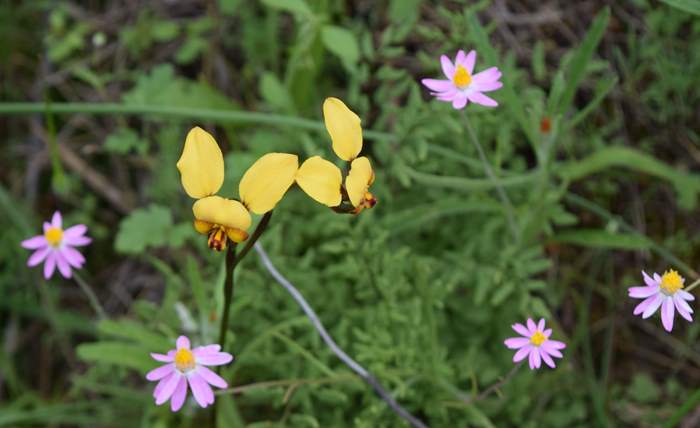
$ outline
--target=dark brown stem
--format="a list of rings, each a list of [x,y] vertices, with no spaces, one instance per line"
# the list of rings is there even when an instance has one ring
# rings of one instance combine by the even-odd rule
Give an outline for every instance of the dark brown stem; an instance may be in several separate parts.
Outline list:
[[[239,254],[234,264],[234,268],[248,253],[253,247],[262,234],[266,229],[270,220],[272,215],[272,211],[269,211],[262,217],[255,230],[247,241],[245,246]]]

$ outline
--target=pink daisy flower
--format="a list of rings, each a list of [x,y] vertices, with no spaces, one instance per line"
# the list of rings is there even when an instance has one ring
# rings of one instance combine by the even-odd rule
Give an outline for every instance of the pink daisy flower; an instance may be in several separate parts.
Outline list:
[[[463,50],[459,50],[453,63],[445,54],[440,57],[443,72],[448,80],[432,79],[422,79],[421,83],[431,90],[431,94],[441,101],[450,102],[455,109],[462,109],[467,105],[468,101],[488,107],[496,107],[498,103],[483,93],[497,90],[503,86],[499,80],[502,74],[497,67],[492,67],[473,75],[476,58],[476,53],[473,49],[466,55]]]
[[[186,398],[188,385],[197,403],[204,408],[214,403],[214,394],[210,385],[220,388],[227,388],[227,381],[205,366],[216,366],[228,364],[233,360],[233,356],[225,352],[220,352],[221,346],[216,344],[197,347],[191,350],[189,338],[180,335],[176,342],[176,349],[169,351],[167,355],[151,353],[152,358],[166,364],[151,371],[145,376],[148,381],[158,381],[153,394],[156,405],[161,405],[170,399],[171,409],[174,413],[181,408]]]
[[[518,323],[514,324],[511,328],[524,337],[518,337],[506,339],[504,343],[509,349],[518,349],[513,358],[513,362],[518,362],[528,357],[530,369],[539,369],[543,360],[550,368],[555,368],[555,364],[553,358],[563,358],[563,354],[559,351],[567,346],[562,342],[548,339],[553,331],[550,329],[545,329],[545,320],[541,318],[537,326],[532,319],[527,319],[527,327]]]
[[[56,211],[53,215],[51,222],[43,222],[43,235],[39,235],[23,241],[21,245],[24,249],[35,250],[28,260],[27,265],[32,267],[44,262],[44,277],[48,279],[53,276],[56,266],[63,277],[68,278],[72,276],[71,268],[80,269],[85,262],[85,258],[75,247],[88,245],[92,240],[85,235],[88,227],[82,224],[75,225],[64,230],[60,212]]]
[[[633,315],[640,315],[645,319],[652,315],[661,307],[661,313],[662,323],[664,327],[668,332],[672,331],[676,309],[686,321],[692,321],[692,316],[693,310],[687,302],[695,299],[693,295],[684,290],[683,291],[685,279],[679,275],[677,271],[673,270],[668,270],[661,276],[654,272],[652,279],[646,272],[642,271],[644,280],[646,286],[628,288],[630,298],[645,299],[634,308]]]

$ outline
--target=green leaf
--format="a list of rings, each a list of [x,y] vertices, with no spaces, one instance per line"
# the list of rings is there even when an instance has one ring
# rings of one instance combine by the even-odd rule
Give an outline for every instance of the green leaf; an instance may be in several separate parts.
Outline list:
[[[631,234],[615,233],[599,229],[579,229],[575,230],[566,230],[558,232],[552,239],[555,242],[578,245],[586,247],[599,248],[608,248],[626,250],[636,250],[649,249],[651,245],[650,240],[643,236]]]
[[[700,0],[660,0],[670,6],[696,15],[700,15]]]
[[[310,18],[314,16],[313,12],[304,0],[262,0],[263,4],[269,7],[282,10],[288,12],[292,13],[295,17],[300,18]]]
[[[98,330],[101,334],[117,338],[130,339],[138,343],[154,350],[165,350],[172,345],[171,341],[167,338],[160,334],[154,333],[148,330],[146,326],[136,321],[128,319],[123,319],[119,320],[104,320],[99,322],[98,326]]]
[[[685,209],[693,209],[697,203],[697,196],[700,191],[700,175],[684,173],[664,163],[649,155],[627,147],[607,147],[596,152],[592,155],[581,160],[568,162],[562,165],[559,170],[560,177],[569,180],[577,180],[611,168],[623,167],[642,172],[667,180],[674,186],[679,198],[679,204]]]
[[[326,48],[332,53],[339,57],[348,71],[353,72],[360,56],[359,45],[353,33],[348,30],[338,26],[326,25],[321,29],[321,39]]]
[[[572,59],[567,66],[566,86],[558,104],[558,112],[563,114],[572,105],[577,90],[587,71],[589,63],[606,29],[610,15],[610,9],[606,7],[599,13],[585,37],[580,47],[576,50]]]
[[[133,130],[129,128],[118,128],[115,132],[111,133],[106,139],[104,145],[105,149],[113,153],[122,154],[126,154],[133,150],[135,150],[138,154],[143,155],[145,154],[148,148],[148,143],[140,139],[139,135]]]
[[[157,350],[147,348],[142,346],[119,342],[102,341],[93,343],[85,343],[78,346],[76,350],[78,357],[83,360],[88,362],[122,366],[135,369],[145,373],[154,367],[156,363],[150,358],[150,353]]]
[[[280,81],[275,74],[268,72],[264,72],[260,80],[260,92],[265,101],[274,108],[284,111],[293,111],[293,102],[285,86]]]
[[[150,205],[149,207],[135,210],[127,217],[121,221],[115,243],[115,248],[118,252],[125,253],[141,253],[148,247],[156,247],[165,245],[167,242],[167,236],[173,225],[170,210],[164,207],[156,205]]]

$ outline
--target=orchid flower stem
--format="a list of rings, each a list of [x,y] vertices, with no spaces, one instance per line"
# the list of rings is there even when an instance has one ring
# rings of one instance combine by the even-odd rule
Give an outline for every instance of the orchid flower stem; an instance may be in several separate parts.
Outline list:
[[[266,229],[272,215],[272,211],[269,211],[262,217],[253,233],[249,238],[244,248],[236,255],[236,245],[229,245],[226,256],[226,274],[224,282],[224,304],[220,329],[219,344],[225,350],[225,344],[230,310],[234,289],[234,273],[235,269],[239,263],[248,253],[252,248],[255,243]]]
[[[230,245],[227,250],[226,257],[226,271],[224,283],[224,304],[220,327],[219,344],[224,351],[225,349],[225,344],[228,327],[230,308],[234,290],[234,271],[236,263],[236,245]]]
[[[73,277],[81,289],[85,294],[94,310],[100,320],[107,319],[108,317],[105,310],[100,303],[96,295],[90,286],[82,277],[78,272],[74,271],[73,273]]]
[[[686,292],[690,292],[691,291],[699,285],[700,285],[700,278],[699,278],[691,284],[685,289]]]
[[[409,423],[413,428],[427,428],[427,425],[404,409],[396,400],[379,382],[375,377],[343,351],[332,338],[322,324],[320,320],[315,312],[301,294],[275,267],[260,243],[256,243],[255,248],[263,264],[277,282],[282,285],[302,309],[326,344],[337,357],[372,387],[382,400],[386,402],[393,411]]]
[[[471,141],[476,149],[482,163],[487,176],[492,182],[506,210],[506,214],[511,230],[516,241],[520,241],[520,232],[515,219],[515,210],[507,194],[495,174],[489,162],[474,130],[471,125],[468,115],[465,113],[464,115],[466,127]]]

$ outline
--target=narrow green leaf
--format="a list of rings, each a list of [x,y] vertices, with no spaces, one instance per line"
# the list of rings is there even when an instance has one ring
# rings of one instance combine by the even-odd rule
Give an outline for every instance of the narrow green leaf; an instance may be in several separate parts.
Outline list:
[[[87,362],[107,364],[126,367],[135,369],[145,373],[149,370],[155,367],[156,363],[150,356],[150,352],[158,351],[158,349],[151,350],[141,346],[120,342],[104,342],[87,343],[79,345],[76,350],[78,357]]]
[[[577,90],[587,71],[587,67],[606,29],[610,15],[610,9],[607,7],[599,13],[585,37],[581,45],[576,51],[571,61],[569,62],[565,88],[558,105],[558,112],[562,114],[568,110],[572,104]]]
[[[309,18],[314,16],[313,12],[304,0],[262,0],[262,3],[269,7],[282,10],[291,13],[298,18]]]
[[[696,15],[700,15],[700,0],[660,0],[670,6]]]
[[[639,235],[616,233],[612,233],[604,230],[596,229],[580,229],[576,230],[569,230],[561,231],[551,239],[555,242],[578,245],[586,247],[615,249],[626,250],[641,250],[650,248],[650,243],[648,239]]]

